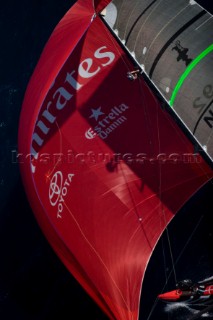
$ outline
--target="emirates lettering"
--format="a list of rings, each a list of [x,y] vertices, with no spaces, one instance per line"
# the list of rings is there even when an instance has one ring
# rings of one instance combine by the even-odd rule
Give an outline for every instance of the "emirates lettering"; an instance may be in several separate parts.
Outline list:
[[[36,125],[32,140],[31,155],[36,159],[38,156],[38,151],[45,141],[45,137],[48,133],[51,127],[51,125],[55,123],[57,117],[54,115],[54,111],[60,111],[64,109],[68,103],[79,89],[83,87],[83,83],[81,83],[81,79],[88,79],[94,77],[102,68],[107,66],[111,64],[115,58],[115,53],[108,51],[106,46],[102,46],[94,52],[94,57],[91,58],[89,57],[83,60],[79,65],[77,70],[72,70],[71,72],[67,72],[66,77],[64,81],[64,86],[58,87],[54,92],[51,100],[47,102],[47,106],[41,115],[39,120]]]

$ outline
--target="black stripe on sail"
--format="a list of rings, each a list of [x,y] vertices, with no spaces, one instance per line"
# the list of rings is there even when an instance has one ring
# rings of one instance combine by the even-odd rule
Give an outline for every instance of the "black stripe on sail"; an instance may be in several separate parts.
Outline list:
[[[208,110],[211,106],[213,102],[213,99],[212,99],[205,109],[200,116],[194,128],[193,133],[194,135],[200,122],[204,115]]]
[[[195,22],[208,12],[204,11],[206,10],[202,10],[202,11],[185,24],[175,33],[173,35],[165,44],[161,49],[157,55],[153,63],[149,73],[149,77],[152,78],[153,73],[160,59],[166,50],[175,39],[188,28]]]
[[[127,43],[132,32],[137,23],[140,19],[148,10],[156,1],[157,1],[159,0],[155,0],[151,2],[138,17],[135,21],[130,30],[126,38],[126,40],[125,44],[127,45]]]

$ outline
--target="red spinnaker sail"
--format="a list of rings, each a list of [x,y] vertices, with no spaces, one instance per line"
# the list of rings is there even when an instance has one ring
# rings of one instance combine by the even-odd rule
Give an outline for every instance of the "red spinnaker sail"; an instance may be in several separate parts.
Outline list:
[[[193,146],[167,112],[161,109],[160,104],[141,76],[133,82],[127,78],[127,72],[134,70],[134,65],[123,50],[117,43],[98,15],[94,16],[93,1],[79,1],[65,16],[56,28],[48,42],[28,86],[21,113],[19,135],[19,157],[21,172],[28,197],[36,217],[49,242],[68,269],[97,303],[111,319],[123,320],[138,319],[140,297],[145,270],[151,255],[160,236],[170,221],[187,200],[204,184],[213,176],[212,171],[202,158],[193,156]],[[110,1],[95,1],[98,10]]]

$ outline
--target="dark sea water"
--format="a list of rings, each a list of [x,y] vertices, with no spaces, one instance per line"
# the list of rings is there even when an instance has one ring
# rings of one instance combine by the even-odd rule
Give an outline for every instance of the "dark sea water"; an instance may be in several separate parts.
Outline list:
[[[0,167],[0,320],[38,320],[73,319],[75,314],[77,319],[91,318],[96,319],[106,319],[102,312],[67,271],[50,247],[39,228],[27,200],[20,177],[18,164],[13,162],[13,151],[17,150],[17,133],[20,110],[27,84],[43,48],[53,29],[62,17],[75,1],[69,0],[10,0],[1,2],[0,15],[0,37],[1,41],[0,56]]]
[[[27,84],[44,46],[54,27],[74,2],[66,0],[10,0],[1,2],[0,13],[0,37],[1,41],[0,52],[0,320],[59,320],[74,319],[74,314],[77,319],[91,318],[95,320],[107,319],[106,317],[68,272],[53,252],[39,228],[27,200],[20,177],[18,164],[13,162],[13,154],[17,149],[17,135],[20,110]],[[177,276],[192,277],[196,281],[213,275],[213,232],[211,216],[213,212],[213,198],[212,185],[208,183],[187,205],[174,220],[169,229],[172,245],[175,249],[173,253],[176,264]],[[167,238],[166,234],[156,249],[147,269],[142,296],[141,320],[146,320],[149,316],[151,320],[176,319],[187,319],[189,313],[193,314],[186,305],[172,309],[164,304],[155,304],[155,298],[158,292],[153,292],[152,283],[155,283],[155,290],[162,290],[165,280],[169,275],[169,281],[166,290],[174,287],[174,275],[170,275],[171,265],[169,249],[165,249],[165,256],[163,261],[160,254],[162,242]],[[198,1],[205,7],[213,12],[213,0],[208,1]],[[182,252],[183,244],[188,241],[187,247]],[[175,224],[179,226],[180,232],[176,232]],[[165,275],[165,258],[167,262],[167,270]],[[213,318],[209,313],[204,319]],[[200,221],[200,212],[202,212],[202,218]],[[149,313],[153,306],[153,312]]]

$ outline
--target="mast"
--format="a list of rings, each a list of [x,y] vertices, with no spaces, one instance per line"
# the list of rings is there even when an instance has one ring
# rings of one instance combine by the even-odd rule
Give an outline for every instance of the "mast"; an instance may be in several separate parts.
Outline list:
[[[213,34],[213,22],[212,15],[194,1],[179,0],[175,2],[171,0],[164,1],[156,0],[148,0],[144,1],[136,0],[133,5],[130,1],[115,0],[108,5],[104,19],[116,38],[126,49],[129,54],[143,73],[143,76],[167,109],[172,115],[195,145],[195,150],[201,152],[207,162],[212,166],[213,160],[213,85],[212,81],[213,77],[213,44],[212,40]]]

